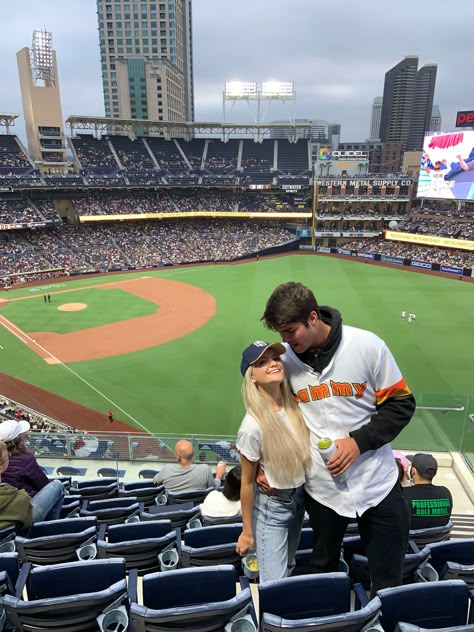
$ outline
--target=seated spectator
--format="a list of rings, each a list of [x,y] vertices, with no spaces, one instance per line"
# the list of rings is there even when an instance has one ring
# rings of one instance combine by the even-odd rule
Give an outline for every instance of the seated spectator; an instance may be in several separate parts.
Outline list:
[[[411,476],[414,486],[404,488],[404,494],[410,504],[411,514],[411,529],[421,529],[438,526],[442,526],[448,523],[451,515],[453,505],[451,493],[447,487],[433,485],[432,481],[437,472],[438,465],[436,459],[430,454],[419,453],[407,458],[411,463]]]
[[[35,457],[28,449],[25,440],[25,435],[30,429],[30,423],[24,420],[17,421],[13,420],[5,420],[0,426],[0,439],[6,443],[9,455],[9,465],[2,477],[3,482],[19,489],[23,489],[28,493],[30,497],[34,497],[40,490],[47,486],[50,482],[46,475],[39,465]]]
[[[7,446],[4,441],[0,441],[0,529],[13,526],[21,533],[26,534],[33,523],[48,520],[54,520],[59,518],[64,496],[64,487],[59,481],[53,481],[45,487],[31,499],[25,490],[19,490],[12,486],[4,483],[1,479],[9,464],[9,455]]]
[[[206,463],[194,464],[193,459],[194,455],[192,443],[186,440],[181,440],[176,443],[174,452],[177,463],[166,463],[154,478],[153,481],[156,486],[164,485],[165,489],[174,492],[184,492],[194,490],[204,490],[212,487],[219,488],[223,477],[226,471],[226,464],[217,465],[215,479],[210,468]]]
[[[237,516],[241,514],[240,490],[241,488],[241,466],[240,465],[231,469],[226,477],[222,491],[218,490],[211,491],[200,506],[201,515],[212,518]]]

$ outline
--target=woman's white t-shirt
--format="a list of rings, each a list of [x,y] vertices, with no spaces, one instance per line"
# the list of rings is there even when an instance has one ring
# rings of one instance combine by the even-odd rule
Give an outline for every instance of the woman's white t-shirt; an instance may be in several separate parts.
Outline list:
[[[301,474],[296,479],[283,482],[279,481],[277,482],[271,472],[265,466],[262,460],[262,436],[260,427],[254,417],[247,413],[242,422],[238,432],[236,444],[239,451],[244,456],[250,461],[254,462],[259,461],[261,467],[265,472],[266,477],[270,486],[279,489],[286,489],[300,487],[305,481],[305,474],[303,466],[301,466]],[[276,414],[281,423],[289,425],[289,420],[285,410],[281,409]]]
[[[200,507],[201,515],[212,518],[237,516],[241,514],[241,505],[240,500],[234,501],[227,499],[222,492],[218,490],[214,490],[207,495]]]

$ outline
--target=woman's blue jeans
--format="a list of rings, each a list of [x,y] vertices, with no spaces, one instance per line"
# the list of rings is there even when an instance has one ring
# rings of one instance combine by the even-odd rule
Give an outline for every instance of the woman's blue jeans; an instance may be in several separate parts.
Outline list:
[[[295,566],[295,555],[299,542],[304,516],[303,486],[297,488],[282,490],[269,494],[263,494],[256,489],[253,516],[253,528],[256,546],[256,552],[259,564],[259,572],[260,582],[280,579],[290,576]]]
[[[56,480],[48,484],[44,487],[31,499],[33,523],[49,520],[54,520],[59,519],[64,497],[64,488],[61,482]]]

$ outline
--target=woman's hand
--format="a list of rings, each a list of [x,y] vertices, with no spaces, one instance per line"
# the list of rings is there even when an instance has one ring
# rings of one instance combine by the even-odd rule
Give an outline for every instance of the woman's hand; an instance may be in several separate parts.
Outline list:
[[[239,537],[236,547],[236,552],[242,556],[246,555],[249,551],[253,550],[254,546],[254,539],[252,535],[248,535],[243,532]]]

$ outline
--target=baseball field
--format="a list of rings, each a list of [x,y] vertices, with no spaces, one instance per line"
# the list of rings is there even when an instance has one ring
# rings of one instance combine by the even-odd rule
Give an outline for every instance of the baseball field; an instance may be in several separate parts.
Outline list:
[[[3,373],[104,414],[111,407],[117,419],[147,431],[161,433],[235,434],[242,416],[240,362],[241,350],[255,339],[277,340],[277,334],[266,331],[260,321],[266,299],[276,285],[289,280],[301,281],[313,289],[320,303],[339,308],[345,323],[374,331],[388,343],[419,403],[429,406],[456,406],[467,401],[463,394],[473,393],[474,357],[472,341],[474,297],[474,284],[363,263],[312,255],[293,255],[238,264],[198,266],[66,280],[48,285],[19,288],[2,294],[0,306],[0,358]],[[436,433],[425,420],[427,413],[405,430],[401,444],[432,444]],[[454,421],[447,413],[445,432],[454,442],[461,431],[459,414]],[[416,314],[415,324],[401,318],[402,309]]]

